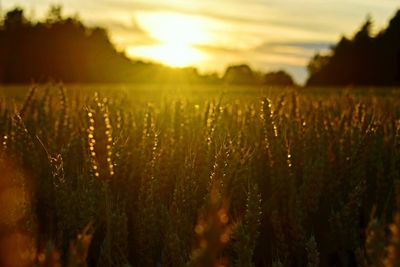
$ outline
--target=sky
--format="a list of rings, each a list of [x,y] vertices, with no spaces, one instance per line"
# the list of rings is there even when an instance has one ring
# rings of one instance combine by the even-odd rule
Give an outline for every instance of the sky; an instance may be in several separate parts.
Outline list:
[[[124,50],[130,58],[153,61],[176,67],[194,66],[202,73],[218,72],[222,74],[228,65],[248,63],[254,70],[265,72],[283,69],[289,72],[298,83],[303,83],[307,77],[306,65],[311,57],[317,52],[327,52],[330,46],[336,43],[342,35],[351,37],[369,15],[373,18],[375,32],[385,27],[390,19],[400,7],[400,0],[0,0],[2,11],[18,6],[24,8],[29,18],[40,19],[44,17],[51,4],[59,4],[63,6],[65,15],[77,14],[87,25],[104,27],[108,29],[111,39],[119,50]]]

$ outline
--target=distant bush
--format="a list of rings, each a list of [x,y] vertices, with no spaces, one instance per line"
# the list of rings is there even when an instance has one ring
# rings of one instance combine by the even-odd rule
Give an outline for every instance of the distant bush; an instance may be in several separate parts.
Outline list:
[[[229,66],[226,70],[224,75],[222,79],[225,83],[229,84],[246,85],[259,85],[266,84],[264,85],[287,86],[291,86],[295,85],[292,77],[286,72],[281,70],[274,72],[269,72],[265,74],[259,72],[253,71],[249,65],[245,64],[241,64],[239,65],[235,65]]]
[[[294,86],[295,84],[292,78],[289,74],[284,71],[278,71],[274,72],[270,72],[265,74],[264,77],[264,81],[263,79],[264,84],[268,85],[283,86]]]
[[[232,84],[253,84],[257,83],[257,78],[255,74],[248,64],[242,64],[240,65],[236,65],[228,66],[222,79],[225,83]]]

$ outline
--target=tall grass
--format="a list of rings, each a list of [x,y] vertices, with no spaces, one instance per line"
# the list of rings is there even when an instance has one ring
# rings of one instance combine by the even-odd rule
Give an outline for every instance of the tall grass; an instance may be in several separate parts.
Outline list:
[[[179,96],[149,103],[124,98],[117,93],[70,96],[62,86],[48,86],[47,90],[33,87],[24,101],[10,108],[10,98],[0,103],[0,172],[0,266],[239,266],[397,266],[399,259],[399,214],[395,199],[400,195],[395,189],[400,178],[400,102],[396,97],[353,94],[349,93],[327,96],[288,91],[268,97],[228,99],[221,98],[199,100],[189,96]]]

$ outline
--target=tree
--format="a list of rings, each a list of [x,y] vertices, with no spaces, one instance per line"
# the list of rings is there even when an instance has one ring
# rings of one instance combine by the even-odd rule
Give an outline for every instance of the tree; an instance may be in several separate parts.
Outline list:
[[[51,6],[44,21],[33,22],[25,18],[23,10],[19,8],[13,9],[6,14],[3,21],[4,25],[0,25],[0,83],[14,83],[45,82],[50,80],[69,82],[159,82],[175,77],[186,77],[192,81],[199,81],[200,76],[195,69],[178,70],[152,63],[145,63],[131,60],[123,53],[117,50],[111,41],[106,29],[98,27],[88,27],[82,23],[78,16],[63,16],[61,5]],[[151,73],[157,73],[156,77]]]
[[[46,22],[49,23],[55,23],[61,21],[62,21],[62,13],[63,9],[61,5],[51,5],[47,13],[47,17]]]
[[[27,21],[24,15],[24,13],[23,9],[19,8],[16,8],[12,10],[7,12],[5,16],[4,23],[4,28],[7,30],[13,30],[21,28],[23,25],[27,23]]]
[[[359,31],[355,34],[353,39],[355,43],[365,43],[371,40],[371,33],[372,21],[371,17],[368,15],[366,20],[362,26],[361,27]]]
[[[317,54],[313,56],[313,57],[310,61],[307,66],[307,69],[309,73],[311,76],[315,75],[323,69],[329,63],[330,57],[329,55],[322,55],[318,53]]]
[[[339,41],[337,45],[332,47],[329,55],[323,56],[316,54],[310,61],[307,67],[310,75],[306,85],[317,86],[325,85],[332,86],[354,85],[365,86],[373,85],[376,86],[383,86],[400,85],[400,9],[391,20],[387,28],[382,30],[375,37],[371,33],[371,29],[373,25],[371,17],[368,17],[351,39],[344,37]]]
[[[280,70],[279,71],[266,73],[264,76],[264,84],[268,85],[279,86],[294,86],[295,83],[294,82],[292,78],[287,72]]]
[[[230,66],[227,68],[223,77],[224,82],[231,84],[251,84],[255,83],[255,75],[251,68],[246,64],[243,64],[239,65],[234,65]]]

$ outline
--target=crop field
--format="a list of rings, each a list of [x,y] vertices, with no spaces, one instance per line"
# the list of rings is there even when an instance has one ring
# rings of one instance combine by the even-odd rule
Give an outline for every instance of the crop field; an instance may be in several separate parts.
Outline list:
[[[0,266],[165,266],[178,267],[235,266],[239,267],[262,266],[400,266],[400,93],[394,89],[344,89],[260,88],[209,86],[109,85],[43,85],[27,87],[2,87],[0,94]]]

